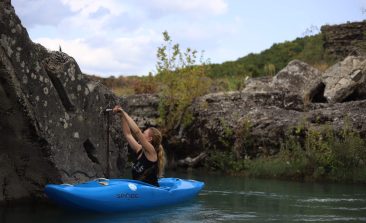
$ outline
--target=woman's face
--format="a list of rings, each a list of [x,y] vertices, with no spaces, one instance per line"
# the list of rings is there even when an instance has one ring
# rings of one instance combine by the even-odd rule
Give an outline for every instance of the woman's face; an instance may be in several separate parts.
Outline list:
[[[150,129],[146,129],[143,133],[144,137],[150,142],[152,141],[152,137],[150,133]]]

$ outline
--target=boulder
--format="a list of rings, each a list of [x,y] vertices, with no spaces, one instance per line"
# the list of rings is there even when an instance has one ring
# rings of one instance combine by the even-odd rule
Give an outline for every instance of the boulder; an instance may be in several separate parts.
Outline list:
[[[307,64],[301,61],[297,60],[292,60],[287,66],[277,73],[273,79],[272,83],[271,83],[273,87],[281,91],[287,92],[299,95],[300,98],[303,98],[304,102],[311,100],[317,93],[322,84],[322,73],[318,70]]]
[[[50,52],[40,45],[32,42],[17,16],[9,0],[0,1],[0,169],[0,203],[13,201],[28,200],[35,197],[43,197],[43,190],[46,183],[73,183],[101,177],[116,177],[121,176],[126,160],[126,152],[125,143],[121,137],[121,129],[117,117],[111,116],[111,130],[109,158],[110,166],[108,174],[108,155],[106,147],[107,137],[107,115],[105,109],[117,103],[117,98],[105,87],[91,80],[84,75],[73,58],[61,52]]]
[[[350,56],[342,61],[337,63],[325,71],[323,75],[323,81],[325,85],[324,95],[329,103],[341,102],[353,100],[361,100],[366,98],[366,58]]]
[[[277,153],[285,136],[298,127],[307,123],[316,127],[326,124],[331,125],[337,131],[341,130],[349,118],[352,127],[362,135],[366,135],[366,123],[363,114],[366,108],[366,101],[361,98],[351,102],[330,104],[326,102],[323,93],[326,85],[322,82],[322,76],[321,72],[302,62],[296,60],[291,62],[273,78],[268,77],[248,79],[244,91],[221,92],[205,95],[195,100],[191,107],[194,118],[194,122],[183,130],[181,134],[170,134],[167,147],[174,149],[175,160],[185,160],[189,157],[197,156],[202,152],[214,150],[232,151],[239,157],[255,157],[263,155],[272,155]],[[331,74],[338,76],[337,71]]]
[[[312,102],[322,102],[326,100],[323,97],[324,84],[322,82],[322,73],[318,70],[305,63],[298,60],[293,60],[273,77],[264,77],[248,79],[242,92],[243,94],[248,96],[253,101],[255,105],[276,105],[276,106],[292,110],[297,110],[301,111],[308,108],[306,107]]]
[[[364,137],[366,136],[366,100],[357,97],[355,101],[339,103],[327,103],[323,94],[328,82],[324,82],[321,72],[300,61],[296,60],[291,62],[274,77],[268,77],[254,78],[247,80],[245,88],[241,91],[221,92],[208,94],[196,99],[189,109],[193,116],[193,122],[188,126],[182,126],[166,133],[165,144],[170,166],[190,166],[194,157],[199,157],[203,153],[209,154],[211,150],[232,151],[239,158],[247,157],[252,158],[264,155],[272,155],[278,152],[284,139],[298,128],[305,125],[313,127],[319,127],[325,124],[332,126],[336,131],[340,131],[346,125],[350,125]],[[137,120],[147,116],[140,126],[149,125],[158,118],[158,96],[136,95],[124,98],[123,99],[131,113]],[[342,66],[335,66],[333,71],[325,74],[332,75],[336,78],[342,70]]]
[[[283,94],[276,95],[253,93],[231,92],[231,94],[212,94],[203,96],[192,105],[194,117],[194,121],[191,126],[185,129],[183,136],[185,148],[177,158],[182,159],[189,156],[195,156],[206,149],[207,151],[214,150],[238,150],[238,156],[246,156],[255,157],[259,154],[264,153],[264,150],[271,154],[277,152],[280,143],[279,139],[283,137],[285,132],[288,127],[296,124],[300,118],[302,112],[289,108],[286,104],[284,100]],[[251,140],[249,149],[247,140]],[[245,143],[242,142],[245,137]],[[179,149],[179,146],[174,147]]]

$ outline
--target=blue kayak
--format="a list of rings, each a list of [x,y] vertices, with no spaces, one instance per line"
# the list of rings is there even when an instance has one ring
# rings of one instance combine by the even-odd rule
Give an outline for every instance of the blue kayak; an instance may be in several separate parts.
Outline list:
[[[45,192],[48,197],[55,202],[60,205],[67,208],[97,212],[119,212],[145,209],[174,204],[188,200],[195,197],[204,186],[203,182],[192,180],[186,180],[175,178],[163,178],[159,179],[159,183],[160,187],[156,187],[152,185],[139,181],[126,179],[107,179],[101,178],[96,180],[74,185],[66,184],[60,185],[50,184],[46,185]]]

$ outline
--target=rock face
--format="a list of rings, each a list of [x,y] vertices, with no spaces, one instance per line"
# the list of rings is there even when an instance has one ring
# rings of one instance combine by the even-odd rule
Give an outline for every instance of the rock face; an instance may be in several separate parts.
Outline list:
[[[305,63],[298,60],[293,60],[283,69],[275,76],[272,82],[273,88],[277,88],[280,92],[287,92],[299,95],[304,100],[311,100],[315,96],[322,84],[321,72]]]
[[[341,130],[348,123],[365,138],[366,136],[366,101],[363,95],[364,89],[363,65],[366,61],[364,57],[348,57],[323,73],[307,64],[297,60],[290,62],[286,67],[273,77],[261,77],[247,80],[245,87],[242,91],[222,92],[205,95],[195,100],[190,109],[195,119],[190,126],[181,127],[166,133],[165,148],[168,155],[170,166],[197,166],[198,162],[191,163],[193,159],[213,150],[232,151],[239,157],[257,157],[263,155],[271,155],[277,153],[285,136],[304,124],[315,127],[326,124],[330,125],[337,131]],[[120,99],[125,107],[136,120],[140,120],[140,126],[156,125],[155,121],[158,117],[158,97],[149,95],[136,95]],[[339,86],[339,79],[353,77],[353,82],[345,96],[343,88]],[[330,96],[330,91],[335,96]]]
[[[360,65],[366,62],[365,58],[357,57],[351,57],[332,67],[323,74],[319,71],[300,61],[293,61],[273,78],[265,78],[250,80],[243,91],[209,94],[200,98],[191,106],[195,119],[192,125],[185,130],[182,139],[185,148],[189,148],[185,156],[192,154],[196,155],[203,151],[209,151],[213,149],[222,150],[234,150],[238,157],[256,157],[264,154],[271,155],[279,151],[281,140],[298,126],[308,123],[308,125],[318,126],[326,123],[332,126],[337,131],[341,129],[347,121],[351,122],[352,127],[366,137],[366,100],[358,95],[344,103],[326,103],[325,96],[329,99],[327,90],[331,90],[337,95],[343,91],[338,84],[330,85],[328,81],[322,81],[330,78],[341,79],[339,74],[343,72],[349,76],[353,74],[363,75]],[[349,90],[348,95],[353,95],[365,86],[362,76],[358,76],[353,88]],[[352,70],[343,64],[354,64]]]
[[[353,56],[343,59],[350,54],[361,55],[364,43],[365,22],[334,26],[326,26],[322,28],[326,43],[324,47],[341,61],[323,73],[303,62],[296,60],[292,61],[283,69],[273,77],[267,77],[253,78],[246,81],[243,91],[219,92],[200,97],[193,103],[190,109],[194,117],[194,122],[189,126],[178,128],[166,133],[165,148],[168,155],[170,166],[197,166],[198,162],[191,162],[196,158],[213,150],[233,151],[238,157],[256,157],[262,155],[270,155],[278,152],[282,140],[292,131],[305,123],[315,127],[325,124],[331,125],[336,131],[342,129],[346,122],[350,122],[353,128],[360,132],[362,136],[366,137],[365,104],[366,106],[364,68],[365,58],[361,56]],[[158,117],[158,96],[136,95],[121,99],[131,115],[143,126],[157,125],[155,121]]]
[[[124,109],[136,122],[140,128],[158,127],[157,120],[159,116],[158,108],[159,104],[159,98],[157,95],[145,94],[141,94],[137,95],[134,95],[123,97],[119,99],[120,104]]]
[[[118,99],[103,86],[83,75],[75,60],[62,52],[50,52],[40,45],[32,42],[15,13],[9,0],[1,0],[0,5],[0,203],[42,197],[45,183],[72,183],[100,177],[117,177],[121,175],[126,162],[127,145],[122,138],[119,118],[111,115],[111,125],[110,138],[107,137],[107,114],[104,110],[120,103],[142,128],[157,125],[159,97],[152,95],[136,95]],[[188,126],[181,126],[174,130],[166,133],[164,144],[171,165],[197,166],[211,150],[232,150],[238,158],[275,154],[279,149],[281,141],[288,132],[305,122],[310,125],[317,126],[327,123],[338,131],[347,122],[365,138],[366,134],[366,119],[365,58],[359,56],[346,58],[323,73],[300,61],[292,61],[274,77],[265,77],[248,80],[244,91],[222,92],[199,97],[190,108],[195,120]],[[357,51],[356,55],[363,54],[365,22],[331,27],[323,27],[327,49],[342,58]],[[106,142],[110,139],[110,151],[107,153]]]
[[[43,46],[32,43],[26,31],[22,26],[9,0],[0,1],[0,203],[11,201],[28,200],[35,197],[42,197],[45,183],[72,183],[107,176],[107,152],[106,148],[107,136],[107,116],[103,111],[117,103],[117,99],[103,86],[90,80],[83,74],[74,59],[61,52],[48,52]],[[115,177],[120,176],[126,161],[126,151],[121,135],[120,127],[116,117],[112,117],[110,152],[110,176]]]
[[[366,46],[365,42],[366,38],[365,34],[366,30],[366,21],[356,22],[330,26],[322,26],[320,31],[324,34],[325,43],[324,47],[328,52],[337,58],[341,60],[348,56],[353,55],[359,56],[366,55]]]
[[[324,95],[330,103],[341,102],[351,100],[354,98],[362,99],[366,99],[366,57],[360,57],[349,56],[345,60],[334,65],[327,70],[323,76],[325,87]]]

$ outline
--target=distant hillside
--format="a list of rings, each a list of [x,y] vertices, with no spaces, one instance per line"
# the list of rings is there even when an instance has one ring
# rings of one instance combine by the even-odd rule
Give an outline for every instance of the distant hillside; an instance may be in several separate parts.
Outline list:
[[[252,53],[246,56],[240,58],[235,61],[225,62],[221,64],[212,64],[209,74],[210,77],[215,78],[229,76],[246,76],[248,75],[253,77],[267,75],[272,75],[274,74],[286,66],[288,62],[294,59],[299,59],[320,69],[324,69],[334,62],[334,59],[325,51],[323,34],[321,33],[313,36],[307,36],[302,38],[298,38],[292,41],[287,41],[283,43],[273,44],[272,47],[257,54]]]
[[[269,75],[274,75],[288,64],[292,60],[297,59],[305,62],[323,71],[333,64],[338,60],[341,60],[349,55],[366,55],[366,21],[362,21],[329,26],[329,25],[321,27],[321,33],[315,35],[298,38],[292,41],[286,41],[282,43],[273,44],[270,48],[258,53],[252,53],[240,58],[235,61],[230,61],[219,64],[210,64],[206,74],[213,80],[211,91],[216,91],[239,90],[243,85],[243,80],[247,77],[255,77]],[[154,76],[140,77],[117,77],[101,78],[97,76],[93,77],[112,89],[117,95],[121,95],[141,93],[154,93],[159,91],[159,83]]]
[[[272,45],[272,47],[257,54],[252,53],[246,56],[242,57],[235,61],[231,61],[220,64],[210,64],[207,75],[214,80],[220,80],[218,84],[219,85],[223,83],[224,87],[219,87],[220,90],[234,90],[239,87],[242,82],[244,76],[249,76],[254,77],[268,75],[274,75],[288,64],[292,59],[299,59],[321,70],[324,70],[335,62],[333,58],[326,52],[323,46],[324,44],[324,38],[322,32],[320,34],[298,38],[292,41],[288,41]],[[152,87],[157,83],[152,83],[152,77],[139,77],[135,76],[131,77],[116,77],[102,78],[95,76],[93,78],[98,80],[110,88],[118,95],[122,95],[138,93],[151,93],[157,90],[157,87]]]
[[[213,78],[222,77],[245,76],[249,75],[255,77],[265,75],[273,75],[286,66],[288,62],[294,59],[298,59],[307,63],[321,70],[325,69],[329,66],[335,63],[336,60],[341,60],[349,55],[366,55],[366,20],[359,22],[348,22],[344,24],[334,25],[326,25],[321,27],[321,33],[311,36],[306,36],[302,38],[298,38],[292,41],[287,41],[282,43],[274,44],[272,47],[257,54],[252,53],[246,56],[240,58],[235,61],[225,62],[221,64],[212,64],[209,76]]]

